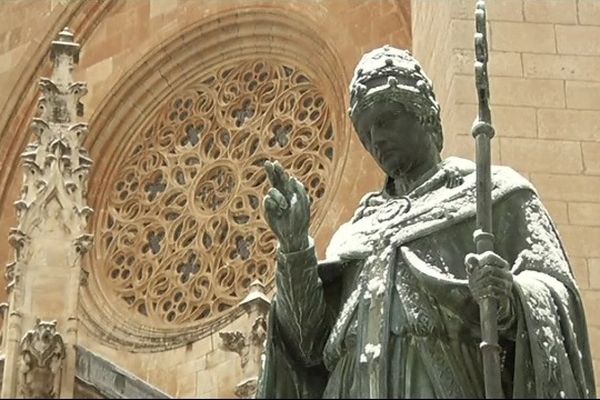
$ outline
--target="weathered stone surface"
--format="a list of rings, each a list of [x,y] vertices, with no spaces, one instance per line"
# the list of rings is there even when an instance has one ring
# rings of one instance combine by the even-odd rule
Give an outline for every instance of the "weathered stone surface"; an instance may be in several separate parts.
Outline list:
[[[567,80],[568,84],[575,80],[592,81],[596,79],[600,76],[600,57],[590,56],[562,55],[536,54],[522,54],[524,73],[526,77],[535,78],[552,79]]]
[[[92,161],[82,143],[88,132],[87,125],[77,118],[83,116],[83,105],[80,100],[87,92],[86,83],[74,81],[72,71],[79,61],[80,45],[75,42],[73,33],[65,27],[51,43],[50,50],[52,73],[50,78],[40,78],[41,96],[38,101],[37,115],[31,121],[32,140],[21,153],[21,160],[24,172],[21,194],[16,202],[17,226],[10,230],[9,243],[15,248],[15,261],[9,264],[6,271],[7,286],[9,294],[9,315],[5,330],[9,336],[5,347],[6,361],[3,376],[2,397],[45,397],[49,398],[72,397],[74,392],[74,361],[73,346],[77,343],[79,288],[87,276],[81,259],[91,248],[93,236],[87,232],[87,223],[93,211],[87,204],[87,181]],[[56,330],[57,323],[61,333]]]
[[[159,398],[163,399],[170,398],[168,395],[130,373],[123,370],[113,363],[99,356],[80,346],[77,346],[77,366],[76,373],[78,379],[93,387],[106,398]]]
[[[558,53],[564,54],[583,55],[588,56],[586,55],[596,56],[600,55],[600,44],[592,38],[597,38],[600,33],[600,27],[596,26],[572,25],[556,25],[556,38]]]
[[[501,161],[503,164],[510,165],[519,170],[524,170],[529,172],[562,173],[570,173],[577,174],[583,172],[583,166],[581,150],[581,146],[579,142],[571,141],[540,141],[536,139],[504,138],[500,138],[498,144],[500,147]]]
[[[577,0],[578,12],[578,16],[580,24],[593,25],[600,25],[600,4],[595,0]]]
[[[539,109],[537,114],[538,118],[539,136],[541,138],[569,140],[588,141],[596,141],[600,140],[600,111],[574,110]]]
[[[62,336],[56,331],[56,321],[43,321],[37,320],[33,329],[27,332],[21,341],[20,349],[18,397],[27,398],[59,398],[61,393],[61,381],[66,351]]]
[[[567,108],[572,109],[600,110],[600,82],[590,82],[566,81],[566,96]],[[597,71],[600,73],[600,64],[599,62]]]
[[[510,51],[540,53],[556,53],[556,43],[554,37],[554,26],[549,24],[524,23],[520,22],[493,22],[490,24],[491,40],[491,50]]]
[[[524,8],[523,6],[525,20],[531,22],[544,22],[549,23],[572,24],[577,23],[577,4],[576,0],[546,0],[542,1],[536,0],[524,0]]]

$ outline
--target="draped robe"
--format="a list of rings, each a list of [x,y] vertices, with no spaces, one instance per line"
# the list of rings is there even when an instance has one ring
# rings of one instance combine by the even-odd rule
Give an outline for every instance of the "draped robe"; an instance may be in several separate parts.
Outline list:
[[[313,247],[291,254],[278,253],[276,278],[277,290],[270,313],[265,356],[258,385],[258,398],[406,398],[484,397],[483,367],[479,346],[480,341],[479,308],[470,294],[464,264],[464,255],[475,251],[472,236],[475,225],[475,176],[473,163],[459,158],[447,158],[434,175],[404,197],[389,196],[383,191],[365,196],[351,221],[341,226],[332,239],[324,262],[317,262]],[[566,255],[554,225],[531,184],[509,167],[492,167],[492,190],[495,251],[511,265],[514,281],[508,316],[499,322],[503,387],[506,397],[562,398],[567,397],[595,398],[590,350],[581,298]]]

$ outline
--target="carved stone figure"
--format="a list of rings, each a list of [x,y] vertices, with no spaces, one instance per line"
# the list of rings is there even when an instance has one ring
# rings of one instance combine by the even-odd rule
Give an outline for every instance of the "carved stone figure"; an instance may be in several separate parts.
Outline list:
[[[58,394],[60,390],[60,385],[62,364],[65,357],[65,347],[61,335],[56,332],[56,321],[47,322],[37,319],[34,329],[27,332],[21,342],[21,355],[19,369],[20,382],[19,383],[20,395],[25,398],[58,398]]]
[[[431,83],[416,60],[408,52],[387,46],[366,53],[356,68],[351,84],[350,117],[361,142],[388,177],[381,191],[365,195],[351,220],[340,227],[328,245],[326,261],[317,262],[313,241],[308,235],[310,203],[303,185],[293,177],[289,177],[278,163],[265,163],[272,186],[264,201],[266,219],[279,241],[276,278],[277,291],[269,316],[265,363],[258,385],[258,397],[271,398],[405,398],[484,397],[479,304],[491,297],[497,301],[502,389],[506,397],[529,398],[594,397],[594,381],[586,325],[579,291],[556,229],[531,183],[508,167],[491,167],[494,250],[477,255],[473,240],[476,210],[475,163],[457,158],[441,159],[443,140],[440,112]]]

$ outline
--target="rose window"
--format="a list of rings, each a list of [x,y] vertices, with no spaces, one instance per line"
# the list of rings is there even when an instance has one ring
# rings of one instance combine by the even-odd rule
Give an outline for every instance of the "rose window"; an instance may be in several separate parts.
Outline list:
[[[251,282],[257,278],[269,286],[273,282],[275,241],[262,216],[262,200],[268,184],[262,163],[268,159],[279,160],[288,171],[304,183],[311,197],[313,214],[321,212],[323,199],[327,196],[335,158],[335,138],[327,104],[316,86],[306,74],[294,67],[272,61],[254,60],[242,64],[228,65],[206,74],[166,101],[156,115],[137,135],[126,155],[111,189],[105,215],[100,223],[99,248],[105,261],[102,272],[113,293],[138,315],[164,325],[206,322],[216,319],[235,306],[246,295]]]

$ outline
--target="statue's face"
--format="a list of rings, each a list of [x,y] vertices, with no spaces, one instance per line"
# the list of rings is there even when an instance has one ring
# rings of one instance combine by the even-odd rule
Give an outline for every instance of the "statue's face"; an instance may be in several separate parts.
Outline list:
[[[393,177],[409,174],[415,169],[428,162],[430,157],[437,152],[432,151],[435,146],[432,139],[432,135],[425,131],[415,115],[399,104],[390,102],[379,102],[364,110],[356,117],[356,129],[363,144],[386,174]]]

